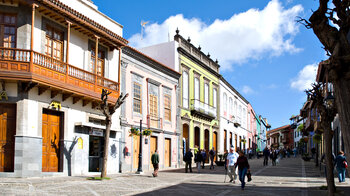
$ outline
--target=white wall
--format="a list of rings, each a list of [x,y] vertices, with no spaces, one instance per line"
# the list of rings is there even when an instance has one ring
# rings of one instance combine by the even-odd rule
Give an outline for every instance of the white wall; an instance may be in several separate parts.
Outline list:
[[[167,42],[147,47],[139,49],[141,52],[151,57],[169,67],[174,70],[179,72],[179,59],[177,50],[178,46],[178,43],[174,41],[170,42]]]
[[[106,28],[119,35],[120,36],[122,36],[122,30],[123,27],[118,23],[99,11],[97,10],[97,6],[85,0],[59,0],[63,3],[75,10],[91,19],[100,24]]]

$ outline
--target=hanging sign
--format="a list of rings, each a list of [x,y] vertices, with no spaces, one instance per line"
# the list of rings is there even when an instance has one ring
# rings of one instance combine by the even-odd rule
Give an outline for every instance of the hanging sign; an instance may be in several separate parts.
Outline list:
[[[92,129],[89,131],[89,135],[91,135],[103,137],[104,136],[103,131],[104,130],[96,129]]]
[[[0,94],[0,99],[1,101],[4,97],[6,101],[7,99],[8,101],[8,97],[6,91],[1,91]]]
[[[80,137],[78,140],[78,149],[83,149],[83,139]]]

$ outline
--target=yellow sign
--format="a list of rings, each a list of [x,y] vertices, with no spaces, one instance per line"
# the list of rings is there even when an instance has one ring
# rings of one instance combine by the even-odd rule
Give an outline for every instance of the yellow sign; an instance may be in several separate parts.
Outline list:
[[[59,110],[61,109],[61,103],[57,101],[51,101],[50,106],[51,107],[56,109]]]
[[[1,91],[0,95],[0,99],[1,101],[4,96],[5,100],[8,100],[8,97],[6,91]]]
[[[78,140],[78,149],[83,149],[83,139],[80,137]]]

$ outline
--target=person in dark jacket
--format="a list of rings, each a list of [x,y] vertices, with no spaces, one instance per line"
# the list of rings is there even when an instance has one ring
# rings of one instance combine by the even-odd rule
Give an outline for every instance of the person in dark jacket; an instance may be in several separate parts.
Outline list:
[[[204,150],[203,148],[201,153],[203,158],[202,163],[202,169],[204,169],[205,165],[205,163],[207,156],[205,149]]]
[[[238,167],[239,180],[241,181],[241,189],[244,190],[245,186],[245,177],[248,171],[249,173],[250,171],[250,167],[248,161],[249,160],[245,157],[243,152],[241,151],[239,151],[239,156],[236,163],[236,167],[237,165]]]
[[[200,173],[201,162],[203,161],[203,157],[200,150],[199,149],[195,157],[195,161],[197,165],[197,172]]]
[[[336,166],[336,167],[338,174],[339,182],[345,182],[345,173],[346,169],[345,165],[347,165],[346,159],[344,155],[344,152],[343,151],[339,151],[338,155],[335,160]]]
[[[269,150],[266,146],[265,149],[263,151],[264,160],[263,165],[266,166],[268,165],[268,158],[269,160],[270,152]]]
[[[154,169],[154,173],[152,173],[153,177],[157,177],[158,176],[159,162],[159,158],[158,151],[157,149],[154,153],[153,155],[152,153],[151,160],[151,161],[153,165]]]
[[[188,173],[188,166],[190,170],[190,173],[192,173],[192,168],[191,163],[192,165],[192,159],[193,155],[191,151],[191,149],[189,149],[186,153],[184,157],[185,165],[185,172]]]

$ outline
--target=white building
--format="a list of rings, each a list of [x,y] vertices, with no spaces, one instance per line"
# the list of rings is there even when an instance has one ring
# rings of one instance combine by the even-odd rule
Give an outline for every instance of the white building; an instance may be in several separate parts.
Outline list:
[[[126,45],[127,41],[122,38],[122,26],[98,11],[97,7],[90,0],[26,0],[14,1],[6,0],[1,2],[0,15],[4,19],[0,25],[6,30],[1,32],[1,37],[6,37],[1,46],[0,69],[1,93],[7,95],[0,98],[0,116],[2,120],[0,131],[8,130],[6,137],[0,133],[0,140],[4,141],[7,149],[0,152],[0,176],[10,177],[68,175],[81,175],[92,174],[101,170],[103,151],[105,119],[102,113],[97,109],[101,99],[101,90],[106,89],[112,93],[108,98],[108,103],[115,103],[120,93],[119,78],[121,47]],[[120,135],[119,109],[113,116],[112,121],[111,135],[109,141],[108,173],[119,173]]]
[[[220,79],[220,122],[219,145],[219,153],[224,153],[225,149],[229,151],[230,146],[241,149],[246,149],[246,145],[248,128],[248,112],[247,114],[248,101],[234,88],[222,77]]]

